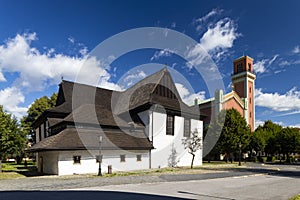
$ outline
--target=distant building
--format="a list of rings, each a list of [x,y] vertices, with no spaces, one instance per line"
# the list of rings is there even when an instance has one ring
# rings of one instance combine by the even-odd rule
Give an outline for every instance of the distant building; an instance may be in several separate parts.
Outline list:
[[[246,120],[252,132],[255,127],[255,103],[254,99],[255,83],[256,76],[254,72],[253,65],[253,59],[248,56],[244,56],[237,59],[233,63],[233,73],[231,77],[232,83],[232,92],[225,94],[224,95],[222,90],[217,90],[215,93],[215,97],[213,98],[198,102],[196,100],[195,102],[199,107],[202,118],[205,124],[209,124],[212,118],[217,115],[222,109],[226,109],[235,108]]]
[[[107,172],[110,165],[113,171],[123,171],[164,167],[168,166],[171,158],[176,160],[178,166],[190,166],[192,157],[184,148],[182,140],[187,137],[196,129],[202,138],[203,124],[200,120],[199,109],[194,107],[187,106],[181,99],[170,74],[165,68],[139,82],[130,88],[122,92],[114,91],[66,81],[60,83],[56,106],[46,111],[33,123],[33,127],[36,131],[36,144],[29,148],[28,151],[36,153],[38,170],[42,173],[64,175],[73,174],[98,173],[100,149],[102,156],[102,171]],[[195,159],[195,165],[202,165],[202,150],[198,150]],[[99,139],[101,134],[103,139],[100,146]]]

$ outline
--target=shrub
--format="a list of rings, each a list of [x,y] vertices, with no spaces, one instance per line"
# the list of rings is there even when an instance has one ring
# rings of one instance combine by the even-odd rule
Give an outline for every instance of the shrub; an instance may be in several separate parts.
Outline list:
[[[267,161],[267,157],[260,157],[258,158],[259,162],[261,162],[265,163]]]
[[[267,158],[267,162],[273,162],[277,159],[276,158],[275,156],[270,156],[268,157]]]

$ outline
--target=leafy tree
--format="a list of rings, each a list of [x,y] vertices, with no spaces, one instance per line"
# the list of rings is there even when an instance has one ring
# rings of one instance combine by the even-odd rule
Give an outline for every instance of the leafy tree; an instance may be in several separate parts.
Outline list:
[[[33,130],[31,130],[31,126],[34,121],[45,111],[55,106],[57,97],[57,93],[53,93],[51,97],[44,96],[40,98],[35,100],[28,110],[27,112],[27,116],[24,116],[21,120],[22,127],[29,137],[30,137],[32,143],[33,142],[35,141],[35,135]]]
[[[2,106],[0,106],[0,172],[2,172],[2,159],[3,159],[7,156],[9,156],[22,157],[22,153],[23,154],[26,147],[26,140],[27,142],[26,136],[22,130],[19,123],[17,119],[4,111]]]
[[[219,115],[215,121],[218,121],[218,118],[224,118],[225,116],[225,120],[224,125],[222,129],[221,134],[217,143],[215,146],[213,151],[217,152],[220,154],[224,154],[229,155],[238,151],[239,149],[239,144],[241,145],[242,151],[246,149],[250,141],[250,129],[247,123],[243,117],[242,117],[238,111],[233,108],[232,108],[228,110],[222,110]],[[222,124],[218,124],[215,126],[222,126]],[[213,122],[214,125],[217,122]]]
[[[261,141],[257,143],[256,150],[258,151],[265,152],[269,155],[273,155],[278,152],[279,147],[278,140],[278,134],[279,136],[281,129],[282,131],[282,126],[279,125],[269,120],[266,120],[263,126],[259,126],[255,131],[256,140],[257,139]]]
[[[196,152],[202,148],[201,142],[202,138],[200,136],[196,128],[191,134],[191,137],[187,137],[185,140],[184,138],[182,142],[184,145],[185,149],[188,149],[188,153],[190,153],[192,155],[191,168],[193,168],[193,165]]]
[[[281,153],[285,154],[287,157],[288,162],[289,160],[289,155],[292,153],[296,153],[299,151],[300,141],[300,133],[298,129],[294,128],[286,127],[287,128],[283,128],[277,135],[276,139],[277,145],[279,148],[278,152]]]

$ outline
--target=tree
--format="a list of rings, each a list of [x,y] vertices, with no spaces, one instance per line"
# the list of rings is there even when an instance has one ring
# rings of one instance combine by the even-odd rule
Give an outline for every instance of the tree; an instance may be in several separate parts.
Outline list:
[[[202,139],[199,134],[196,128],[191,134],[191,137],[187,137],[185,140],[184,138],[182,142],[183,144],[185,149],[188,149],[188,153],[190,153],[192,155],[191,168],[193,168],[194,159],[195,157],[195,153],[202,148],[201,141]]]
[[[26,144],[27,140],[26,136],[22,130],[18,121],[16,118],[4,111],[2,106],[0,106],[0,172],[2,172],[2,159],[8,156],[22,157],[22,153],[23,154],[26,147]]]
[[[51,97],[44,96],[40,98],[35,100],[28,110],[27,112],[27,116],[24,116],[21,120],[22,127],[29,137],[30,137],[32,143],[33,142],[35,141],[35,136],[34,132],[31,128],[32,123],[45,111],[55,106],[56,104],[57,97],[57,93],[53,93]]]
[[[280,133],[282,129],[282,126],[279,125],[272,122],[273,121],[267,120],[269,121],[266,121],[263,127],[263,128],[265,132],[265,140],[267,141],[266,143],[265,152],[270,155],[272,155],[276,154],[279,150],[279,148],[280,148],[278,143],[278,139],[276,139]]]
[[[178,154],[174,145],[174,144],[173,142],[171,149],[171,153],[168,159],[168,166],[171,167],[176,167],[176,166],[179,161],[177,158]]]
[[[253,148],[258,151],[264,152],[269,155],[273,155],[279,151],[278,136],[280,133],[283,127],[269,120],[265,121],[265,122],[263,126],[259,126],[255,131],[254,133],[255,135],[254,136],[256,140],[256,143],[253,144]]]
[[[300,133],[298,129],[294,128],[286,127],[281,130],[277,136],[276,139],[277,146],[279,147],[278,152],[286,155],[287,159],[287,161],[289,161],[289,157],[291,153],[297,153],[299,149],[300,143]]]
[[[213,151],[217,152],[220,154],[230,155],[239,151],[239,145],[241,145],[242,150],[246,149],[250,141],[250,129],[247,123],[243,117],[242,117],[238,111],[233,108],[232,108],[228,110],[222,110],[219,114],[219,116],[215,119],[214,126],[222,126],[222,124],[218,124],[219,118],[225,118],[224,124],[222,129],[221,134],[217,143],[215,146]]]

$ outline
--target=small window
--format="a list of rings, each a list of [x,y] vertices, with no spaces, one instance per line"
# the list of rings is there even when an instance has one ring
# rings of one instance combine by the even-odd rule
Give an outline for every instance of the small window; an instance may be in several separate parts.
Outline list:
[[[249,98],[249,102],[251,105],[251,98]]]
[[[190,119],[184,119],[184,137],[190,137],[190,128],[191,130],[190,125]]]
[[[125,155],[120,155],[120,162],[125,162]]]
[[[142,155],[136,155],[137,159],[137,161],[142,161]]]
[[[248,63],[248,71],[251,72],[251,65],[252,64]]]
[[[81,156],[73,156],[73,160],[74,164],[80,164],[81,162]]]
[[[251,87],[249,87],[249,93],[251,93]]]
[[[166,130],[166,135],[174,135],[174,116],[170,115],[167,115]]]
[[[250,111],[250,119],[252,117],[252,113]]]

